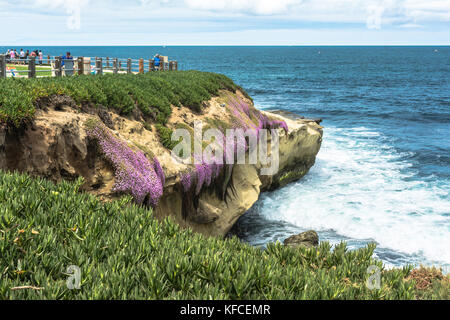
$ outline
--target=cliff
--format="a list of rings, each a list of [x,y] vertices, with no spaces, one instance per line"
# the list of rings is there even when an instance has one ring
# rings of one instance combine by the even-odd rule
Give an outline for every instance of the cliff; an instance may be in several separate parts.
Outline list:
[[[165,174],[164,191],[154,211],[157,218],[172,216],[182,227],[190,227],[195,231],[208,235],[225,235],[242,214],[246,212],[257,200],[261,192],[278,188],[305,175],[314,163],[322,141],[322,127],[313,120],[288,117],[275,113],[263,112],[266,117],[286,122],[289,130],[279,129],[279,170],[274,176],[264,176],[260,174],[261,164],[251,165],[235,165],[226,179],[222,196],[213,190],[219,181],[201,189],[199,194],[195,196],[195,205],[186,207],[186,194],[180,187],[180,177],[182,172],[186,171],[187,165],[174,162],[169,151],[161,141],[161,134],[154,125],[143,121],[143,115],[136,109],[128,116],[124,116],[114,110],[86,105],[79,106],[68,96],[51,97],[39,105],[31,121],[19,128],[3,125],[0,129],[0,169],[23,172],[57,181],[64,179],[73,180],[80,176],[84,178],[83,190],[96,194],[106,200],[116,198],[120,195],[114,190],[115,180],[114,167],[101,153],[97,144],[88,134],[88,123],[94,119],[108,128],[115,137],[119,138],[132,148],[140,150],[149,158],[157,158]],[[230,97],[230,92],[222,90],[219,95],[204,103],[202,112],[198,113],[184,106],[174,107],[166,125],[169,128],[176,128],[181,122],[190,128],[196,120],[213,121],[227,123],[233,121],[224,105],[224,99]],[[242,92],[238,91],[232,96],[245,102],[253,109],[253,104]]]

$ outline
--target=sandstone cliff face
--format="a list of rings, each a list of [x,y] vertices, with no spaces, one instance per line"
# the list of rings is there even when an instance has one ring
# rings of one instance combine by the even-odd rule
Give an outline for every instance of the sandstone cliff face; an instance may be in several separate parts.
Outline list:
[[[69,102],[48,106],[38,110],[32,123],[21,129],[0,128],[0,169],[23,172],[57,181],[64,179],[73,180],[80,176],[85,179],[84,190],[91,192],[107,200],[119,196],[112,191],[114,184],[114,174],[113,169],[100,154],[95,142],[86,137],[85,122],[94,117],[100,119],[119,137],[132,146],[141,150],[149,156],[157,156],[164,170],[166,177],[163,196],[155,210],[156,217],[161,219],[168,216],[174,218],[182,227],[191,227],[194,231],[213,236],[223,236],[229,231],[238,218],[254,205],[262,191],[275,189],[300,178],[305,175],[314,163],[322,141],[322,127],[312,120],[287,118],[274,114],[270,115],[285,120],[289,128],[289,134],[280,129],[279,157],[280,161],[279,170],[273,177],[260,175],[261,165],[235,165],[231,175],[232,186],[226,189],[226,202],[219,198],[214,191],[206,189],[199,195],[197,209],[186,216],[183,212],[183,193],[179,186],[179,175],[187,166],[173,161],[169,151],[162,146],[154,128],[145,128],[139,118],[139,114],[126,118],[102,109],[81,110]],[[170,123],[182,122],[189,124],[198,119],[213,115],[217,120],[227,117],[219,99],[215,98],[205,104],[205,114],[196,115],[186,108],[175,108]]]

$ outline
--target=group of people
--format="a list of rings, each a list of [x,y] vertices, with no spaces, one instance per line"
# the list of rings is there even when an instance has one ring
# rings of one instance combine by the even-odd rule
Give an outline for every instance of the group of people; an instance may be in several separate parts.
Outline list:
[[[5,55],[8,63],[12,63],[27,64],[28,59],[32,57],[38,59],[40,65],[41,64],[43,63],[43,54],[41,50],[37,50],[37,49],[32,51],[28,50],[25,51],[21,48],[19,52],[15,49],[8,49]]]

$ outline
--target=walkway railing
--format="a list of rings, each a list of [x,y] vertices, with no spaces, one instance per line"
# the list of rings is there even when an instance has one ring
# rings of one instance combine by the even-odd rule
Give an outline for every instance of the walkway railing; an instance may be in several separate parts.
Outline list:
[[[71,59],[64,59],[61,57],[54,57],[48,56],[41,59],[37,57],[30,57],[27,59],[7,59],[5,55],[0,55],[0,78],[4,78],[12,76],[26,77],[30,78],[43,77],[56,77],[89,74],[96,74],[101,75],[107,73],[120,74],[141,74],[154,71],[174,71],[178,70],[178,61],[168,61],[160,60],[159,66],[156,66],[154,59],[130,59],[102,57],[91,58],[87,57],[75,57]]]

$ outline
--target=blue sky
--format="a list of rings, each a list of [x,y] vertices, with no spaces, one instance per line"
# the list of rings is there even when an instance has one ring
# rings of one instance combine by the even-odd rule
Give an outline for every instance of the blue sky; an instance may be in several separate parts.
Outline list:
[[[450,45],[450,0],[265,0],[65,0],[0,0],[0,45]]]

